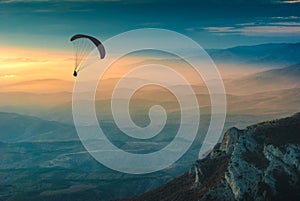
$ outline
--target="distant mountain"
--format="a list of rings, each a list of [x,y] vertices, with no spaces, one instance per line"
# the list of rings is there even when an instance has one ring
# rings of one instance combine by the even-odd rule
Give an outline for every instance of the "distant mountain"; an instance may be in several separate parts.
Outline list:
[[[0,105],[3,106],[8,106],[9,104],[14,105],[18,105],[22,106],[22,105],[26,106],[31,105],[29,104],[34,105],[46,107],[50,107],[67,102],[71,101],[72,97],[72,93],[71,92],[67,92],[49,93],[50,92],[40,93],[20,92],[0,92]],[[19,100],[22,99],[22,101]]]
[[[80,141],[48,141],[46,142],[36,142],[0,143],[1,160],[0,161],[0,200],[3,201],[65,201],[80,201],[84,200],[93,201],[103,201],[112,200],[121,197],[131,196],[135,193],[141,193],[165,183],[175,176],[164,172],[154,174],[141,176],[124,174],[110,170],[99,163],[86,151]]]
[[[299,200],[300,194],[300,123],[300,113],[291,117],[273,121],[269,121],[250,126],[243,130],[232,128],[226,132],[221,143],[217,145],[209,155],[204,159],[197,161],[193,167],[183,175],[156,189],[132,198],[122,200],[125,201],[159,201],[157,200],[171,201],[228,200],[228,201],[251,200]]]
[[[17,114],[0,112],[0,141],[5,142],[11,142],[34,141],[56,141],[75,140],[79,140],[74,126],[63,124],[58,122],[50,121],[43,120],[35,117],[26,116]]]
[[[299,109],[300,105],[300,88],[290,88],[292,89],[273,90],[260,92],[241,96],[227,95],[227,106],[229,114],[244,114],[242,113],[257,115],[259,116],[263,114],[267,114],[271,115],[280,114],[281,117],[290,114]]]
[[[229,80],[225,80],[225,85],[227,93],[236,94],[251,94],[260,92],[264,92],[278,90],[293,88],[300,88],[300,63],[283,68],[270,70],[253,74],[236,79]]]
[[[284,68],[271,70],[259,73],[258,73],[254,76],[258,79],[263,80],[268,79],[265,81],[269,81],[270,79],[274,79],[280,81],[282,81],[287,78],[292,79],[292,81],[299,81],[300,75],[300,63],[298,63]]]
[[[270,114],[278,114],[285,115],[294,111],[299,108],[300,98],[300,63],[283,68],[270,70],[249,75],[229,80],[224,80],[225,87],[227,94],[227,102],[229,114],[251,114],[255,115]],[[57,121],[69,124],[73,124],[72,113],[72,92],[48,93],[8,92],[2,92],[0,95],[0,111],[11,113],[15,113],[35,116],[42,119]],[[169,111],[176,112],[179,108],[175,97],[165,90],[150,87],[139,91],[135,95],[131,102],[132,107],[131,111],[134,115],[138,116],[137,119],[142,119],[139,115],[145,116],[147,108],[155,104],[161,104]],[[111,120],[111,115],[107,112],[110,107],[109,99],[111,94],[113,82],[116,82],[116,79],[109,79],[103,83],[105,87],[102,86],[101,90],[96,94],[96,105],[98,116],[106,120]],[[207,90],[204,86],[192,85],[195,90],[203,113],[210,113],[210,101]],[[175,85],[171,87],[181,91],[182,95],[186,96],[186,100],[190,98],[186,93],[183,85]],[[121,97],[126,97],[130,88],[122,88],[122,92]],[[132,80],[132,83],[141,81],[142,80]],[[102,112],[101,109],[107,109]],[[130,87],[129,83],[126,87]]]
[[[42,93],[53,93],[64,92],[66,91],[71,92],[73,89],[73,83],[74,82],[57,79],[37,79],[35,80],[23,81],[11,84],[4,85],[0,86],[0,92],[23,92]]]
[[[234,63],[242,65],[254,65],[265,66],[269,67],[274,66],[281,67],[298,63],[300,63],[300,43],[291,44],[285,43],[274,44],[264,44],[253,46],[239,46],[231,48],[225,49],[215,49],[207,50],[209,54],[216,63]]]
[[[163,171],[156,173],[146,175],[129,175],[110,170],[99,163],[87,152],[79,140],[74,127],[57,122],[51,121],[47,121],[34,117],[10,113],[6,113],[0,112],[0,151],[1,155],[0,166],[0,201],[38,201],[42,200],[47,201],[80,201],[84,200],[95,201],[105,201],[134,195],[136,193],[141,193],[154,188],[165,183],[179,174],[183,170],[187,168],[186,164],[191,164],[191,160],[180,161],[165,172]],[[146,151],[153,149],[153,143],[144,143],[141,145],[124,141],[120,146],[126,150],[135,146]],[[110,131],[110,136],[116,132],[106,125],[106,129]],[[99,141],[99,146],[104,142]]]

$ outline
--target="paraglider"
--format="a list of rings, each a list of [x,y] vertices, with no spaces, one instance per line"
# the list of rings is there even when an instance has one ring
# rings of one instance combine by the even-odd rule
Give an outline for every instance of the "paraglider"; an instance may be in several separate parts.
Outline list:
[[[78,71],[74,70],[73,75],[75,77],[77,77],[77,72]]]
[[[83,61],[93,49],[97,48],[99,55],[99,59],[103,59],[104,58],[106,53],[103,45],[99,40],[94,37],[87,35],[81,34],[77,34],[73,36],[72,36],[70,40],[73,43],[74,47],[75,61],[75,65],[73,75],[75,78],[78,74],[78,72],[84,68]]]

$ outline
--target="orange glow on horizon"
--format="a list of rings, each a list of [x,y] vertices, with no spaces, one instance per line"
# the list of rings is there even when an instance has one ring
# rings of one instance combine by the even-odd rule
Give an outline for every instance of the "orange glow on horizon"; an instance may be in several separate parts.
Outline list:
[[[66,91],[72,92],[75,78],[73,76],[74,60],[74,56],[72,51],[37,49],[10,47],[0,47],[0,83],[1,81],[0,92],[7,92],[14,91],[46,93]],[[141,65],[154,64],[156,63],[162,65],[169,66],[185,77],[193,85],[203,84],[201,77],[200,78],[189,65],[179,60],[174,60],[162,57],[150,56],[145,55],[141,57],[136,55],[130,55],[121,58],[110,66],[105,73],[102,79],[105,83],[101,86],[105,86],[105,90],[114,86],[119,78],[123,77],[127,72]],[[240,73],[231,65],[229,66],[221,66],[220,70],[222,75],[231,75],[231,73]],[[166,80],[166,75],[161,72],[161,79],[173,83],[171,79]],[[157,71],[155,75],[157,77]],[[244,71],[249,72],[249,70]]]
[[[67,52],[50,50],[46,50],[30,49],[11,47],[0,47],[0,78],[2,83],[3,79],[11,79],[17,81],[23,81],[35,79],[68,79],[66,72],[72,72],[73,62],[73,56],[71,52]]]
[[[34,84],[27,84],[34,80],[53,80],[55,79],[67,81],[73,81],[74,79],[72,75],[73,65],[74,67],[73,53],[65,51],[45,50],[34,49],[13,47],[5,47],[1,46],[0,49],[0,80],[1,84],[0,91],[34,91],[35,88],[44,88],[51,87],[46,83],[47,82],[36,84],[40,86],[34,86]],[[27,83],[21,85],[17,83]],[[71,87],[67,87],[66,91]]]

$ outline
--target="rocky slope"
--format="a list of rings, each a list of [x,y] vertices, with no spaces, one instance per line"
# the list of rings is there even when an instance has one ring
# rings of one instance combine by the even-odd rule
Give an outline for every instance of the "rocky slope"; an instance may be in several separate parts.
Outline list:
[[[221,143],[217,145],[207,158],[197,161],[191,169],[183,175],[157,189],[135,197],[123,200],[138,201],[171,201],[228,200],[300,200],[300,112],[291,117],[278,120],[270,121],[250,126],[243,130],[232,128],[226,132]]]

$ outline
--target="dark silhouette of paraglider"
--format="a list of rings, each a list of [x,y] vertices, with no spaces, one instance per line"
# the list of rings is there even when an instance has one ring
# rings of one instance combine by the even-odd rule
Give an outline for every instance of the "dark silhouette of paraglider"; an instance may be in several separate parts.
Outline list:
[[[77,77],[77,73],[76,70],[74,70],[73,75],[75,77]]]
[[[73,43],[74,47],[75,61],[75,65],[73,75],[75,77],[77,77],[79,71],[83,69],[85,66],[83,65],[83,61],[93,49],[97,48],[97,49],[99,53],[99,59],[103,59],[104,58],[106,53],[104,47],[100,41],[94,37],[87,35],[81,34],[77,34],[73,36],[72,36],[70,40]]]

